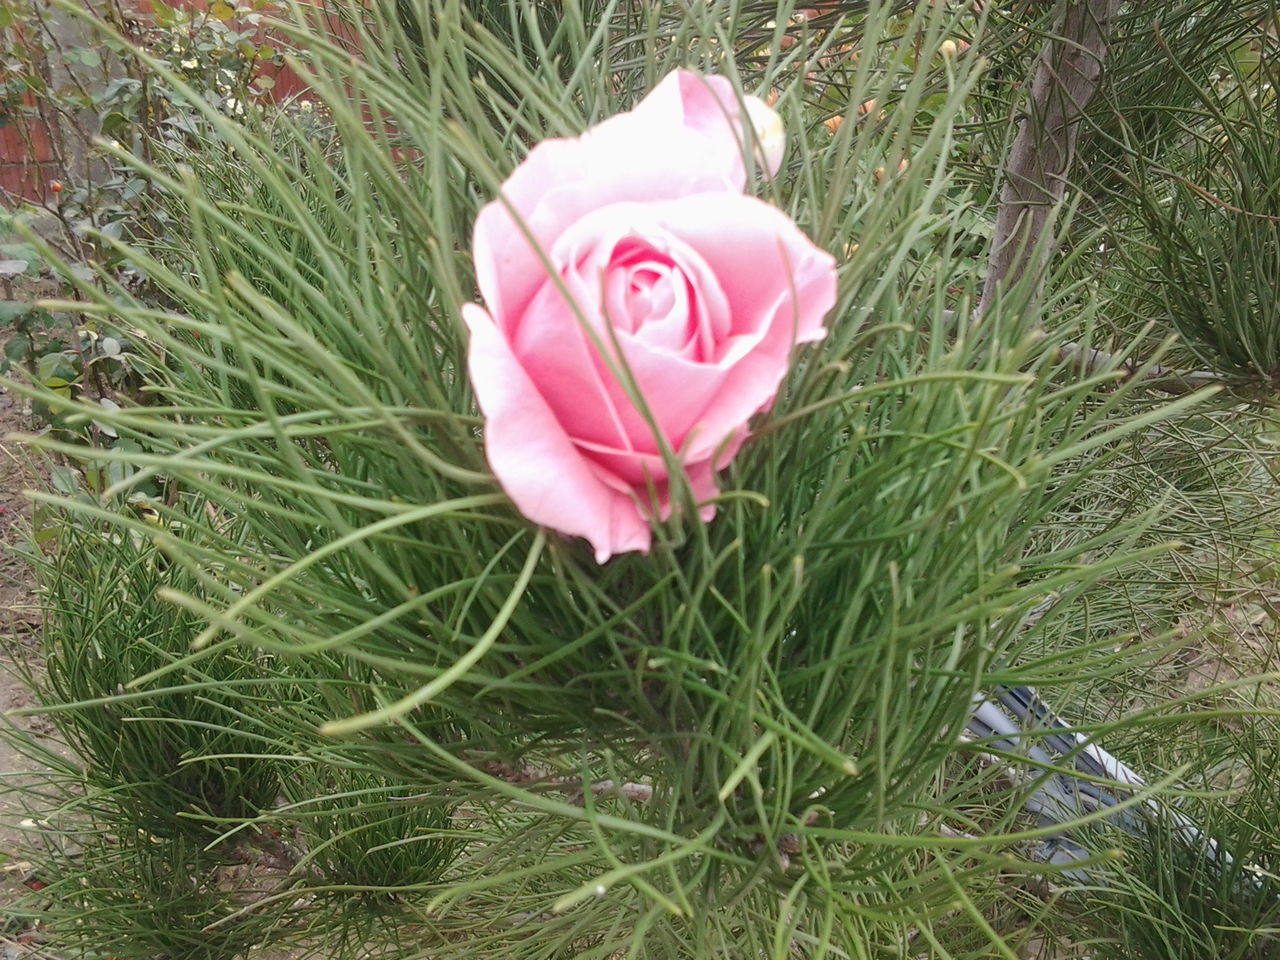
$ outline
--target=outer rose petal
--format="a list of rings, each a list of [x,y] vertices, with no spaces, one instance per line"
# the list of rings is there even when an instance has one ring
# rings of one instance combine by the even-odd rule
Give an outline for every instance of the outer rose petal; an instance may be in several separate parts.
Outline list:
[[[604,563],[612,554],[634,550],[647,552],[651,543],[651,529],[632,498],[602,481],[591,464],[579,453],[509,349],[490,316],[476,304],[466,304],[461,313],[470,330],[469,372],[485,421],[486,456],[501,485],[523,515],[533,521],[570,535],[583,536],[593,545],[597,562]]]
[[[695,129],[723,144],[732,145],[732,158],[736,163],[735,178],[745,179],[742,157],[752,138],[745,128],[749,125],[753,131],[757,172],[767,179],[777,175],[785,152],[785,131],[780,115],[756,96],[744,95],[741,100],[726,77],[714,75],[704,76],[687,70],[676,70],[669,74],[631,113],[642,114],[650,110],[663,110],[669,115],[681,115],[685,126]]]
[[[668,123],[677,116],[681,125],[707,137],[717,145],[725,163],[730,166],[732,180],[740,184],[745,183],[745,170],[742,160],[745,135],[742,131],[739,101],[731,84],[725,77],[713,75],[705,76],[686,70],[675,70],[670,73],[628,114],[620,115],[647,120],[652,116],[657,122]],[[599,125],[606,129],[611,120]]]
[[[550,139],[537,145],[501,186],[502,199],[487,204],[475,221],[473,249],[478,283],[483,299],[499,323],[522,311],[546,274],[540,258],[521,228],[521,223],[544,252],[579,217],[609,204],[623,201],[656,202],[708,191],[741,193],[745,183],[738,102],[728,81],[722,77],[704,77],[685,71],[673,71],[633,110],[605,120],[576,139]]]
[[[614,450],[591,444],[581,444],[605,469],[605,480],[619,491],[641,491],[640,496],[648,496],[649,482],[653,483],[658,500],[658,515],[661,520],[669,519],[671,512],[671,502],[665,462],[661,456]],[[716,472],[728,465],[747,437],[745,428],[729,438],[717,452],[721,455],[698,462],[684,464],[685,473],[695,500],[704,505],[699,508],[699,516],[705,523],[714,518],[716,511],[715,503],[709,503],[719,492],[715,479]]]

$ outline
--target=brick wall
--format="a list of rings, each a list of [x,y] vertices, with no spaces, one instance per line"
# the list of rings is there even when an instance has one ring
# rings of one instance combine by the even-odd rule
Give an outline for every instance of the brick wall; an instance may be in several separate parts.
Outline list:
[[[18,120],[0,129],[0,188],[13,195],[26,199],[41,200],[46,198],[50,181],[61,171],[61,165],[55,161],[48,130],[41,124]],[[32,104],[28,96],[27,103]]]
[[[25,198],[42,198],[49,180],[60,168],[48,128],[41,124],[25,122],[21,114],[15,114],[0,131],[0,188]],[[15,24],[0,29],[0,51],[6,51],[25,44],[24,30],[21,24]],[[25,107],[30,108],[36,104],[33,95],[27,92],[21,99]]]

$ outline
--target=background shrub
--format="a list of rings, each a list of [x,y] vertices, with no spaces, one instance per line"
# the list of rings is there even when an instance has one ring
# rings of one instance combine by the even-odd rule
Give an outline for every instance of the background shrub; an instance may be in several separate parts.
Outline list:
[[[125,821],[162,837],[155,854],[183,864],[183,824],[214,831],[201,855],[256,857],[280,884],[227,913],[215,897],[201,928],[307,942],[331,954],[451,957],[1008,956],[1039,943],[1121,957],[1160,941],[1172,950],[1268,948],[1269,874],[1249,905],[1213,876],[1180,882],[1184,851],[1149,836],[1123,870],[1107,871],[1111,834],[1080,832],[1095,851],[1096,884],[1068,890],[1063,866],[1035,859],[1051,827],[1026,819],[1027,780],[959,735],[975,702],[995,687],[1035,683],[1133,756],[1162,795],[1177,781],[1197,790],[1197,813],[1248,861],[1271,861],[1244,836],[1273,836],[1274,808],[1239,805],[1240,831],[1221,830],[1227,800],[1186,769],[1186,757],[1265,756],[1269,725],[1244,723],[1219,737],[1215,716],[1270,717],[1275,703],[1255,676],[1185,701],[1148,682],[1216,616],[1224,585],[1267,606],[1272,470],[1259,450],[1267,420],[1207,394],[1154,396],[1150,374],[1168,346],[1105,309],[1132,294],[1067,226],[1051,223],[1022,277],[981,292],[1024,81],[1069,22],[1052,10],[976,15],[970,5],[822,4],[809,13],[758,3],[682,9],[567,3],[556,19],[536,4],[333,3],[319,17],[295,10],[299,66],[324,106],[308,113],[230,116],[162,58],[138,51],[149,72],[192,105],[200,136],[113,158],[144,182],[170,231],[162,239],[93,235],[147,283],[64,269],[80,300],[55,305],[118,331],[148,388],[140,400],[94,410],[36,384],[17,385],[61,414],[108,427],[118,443],[47,434],[40,447],[100,474],[89,495],[42,493],[38,500],[72,516],[42,563],[54,615],[45,703],[85,761],[95,804],[71,805],[107,835]],[[664,523],[652,551],[597,566],[582,545],[530,528],[503,496],[485,465],[457,307],[474,296],[468,242],[471,219],[532,144],[624,110],[676,64],[725,73],[746,93],[775,91],[793,143],[784,175],[759,190],[840,259],[840,299],[821,347],[805,353],[730,472],[714,524]],[[215,865],[202,860],[192,887],[163,894],[171,905],[202,889]],[[1251,314],[1237,343],[1264,343]],[[1181,908],[1174,893],[1194,888],[1200,911]],[[1275,139],[1261,123],[1238,136]],[[115,654],[97,652],[107,625]]]

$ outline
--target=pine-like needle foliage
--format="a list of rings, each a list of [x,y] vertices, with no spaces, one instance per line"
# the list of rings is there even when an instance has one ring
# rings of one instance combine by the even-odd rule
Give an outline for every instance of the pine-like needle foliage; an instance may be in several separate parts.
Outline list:
[[[199,585],[158,550],[147,528],[128,530],[60,512],[42,519],[58,542],[47,554],[37,548],[30,553],[43,588],[41,602],[45,614],[39,672],[31,678],[40,701],[55,709],[49,715],[61,739],[84,764],[85,804],[95,806],[106,796],[120,823],[160,836],[188,834],[207,843],[222,832],[221,821],[254,816],[274,803],[280,791],[281,770],[264,747],[262,728],[244,721],[243,701],[261,697],[269,673],[252,650],[231,651],[188,668],[181,665],[202,625],[199,617],[157,597],[158,590],[182,585],[197,591]],[[134,680],[157,672],[167,681],[136,690]]]
[[[198,151],[127,158],[190,233],[122,252],[147,280],[147,293],[82,282],[80,311],[120,328],[152,383],[146,403],[93,415],[138,446],[91,453],[120,467],[122,478],[90,503],[42,495],[125,536],[154,538],[173,572],[158,596],[204,624],[168,678],[259,655],[280,673],[278,702],[241,703],[239,727],[271,726],[270,744],[243,751],[262,758],[284,745],[312,767],[286,785],[287,807],[248,820],[286,822],[304,844],[292,880],[345,905],[307,922],[345,957],[363,932],[389,942],[409,927],[352,920],[363,909],[422,922],[393,955],[443,958],[1010,957],[1036,926],[1064,928],[1018,881],[1038,831],[1016,817],[1022,790],[984,771],[958,739],[976,693],[1052,673],[1064,686],[1122,678],[1134,663],[1090,615],[1096,602],[1121,624],[1111,590],[1145,591],[1142,610],[1186,589],[1149,586],[1173,539],[1150,531],[1179,493],[1176,481],[1151,468],[1150,439],[1201,399],[1147,403],[1108,361],[1085,369],[1058,346],[1101,337],[1094,294],[1065,261],[1041,299],[1024,283],[974,319],[975,249],[990,214],[954,168],[975,158],[956,133],[973,122],[985,61],[942,45],[958,29],[979,42],[986,20],[947,5],[827,4],[791,47],[768,40],[792,11],[761,20],[751,5],[566,4],[554,19],[533,3],[330,2],[322,17],[300,8],[292,31],[327,125],[287,117],[234,121],[198,101],[212,136]],[[471,219],[535,141],[575,133],[623,108],[677,64],[725,74],[747,94],[775,91],[792,140],[784,175],[760,191],[840,259],[840,297],[823,344],[806,352],[724,480],[714,523],[690,522],[692,504],[658,527],[654,550],[597,566],[583,545],[531,528],[502,495],[485,464],[457,309],[475,296],[468,248]],[[158,477],[173,494],[153,508],[182,534],[155,530],[126,508],[129,492]],[[1140,464],[1148,482],[1126,503],[1095,509],[1109,475]],[[1063,597],[1051,620],[1024,631],[1024,614],[1052,592]],[[244,909],[268,916],[293,902],[293,888]],[[82,447],[45,437],[45,449],[84,458]]]

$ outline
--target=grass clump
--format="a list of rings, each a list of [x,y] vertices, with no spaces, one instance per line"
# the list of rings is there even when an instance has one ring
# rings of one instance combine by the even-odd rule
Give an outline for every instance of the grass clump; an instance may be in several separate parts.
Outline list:
[[[194,589],[196,584],[143,533],[61,515],[56,518],[56,542],[48,552],[33,552],[45,617],[40,649],[43,671],[32,676],[35,692],[65,743],[83,763],[86,786],[110,794],[122,817],[148,834],[163,836],[185,833],[211,840],[223,820],[252,817],[273,804],[280,790],[280,768],[263,748],[264,737],[244,715],[243,700],[270,696],[262,685],[267,675],[260,657],[249,651],[234,651],[182,665],[199,630],[199,618],[160,597],[163,589]]]
[[[140,832],[88,833],[51,822],[28,849],[38,888],[9,912],[30,924],[33,936],[67,959],[111,957],[127,960],[231,960],[249,955],[266,940],[287,941],[288,931],[269,928],[267,919],[241,910],[253,895],[254,882],[230,882],[235,868],[226,861],[212,858],[188,837],[157,838]]]
[[[977,696],[997,685],[1047,684],[1122,743],[1146,730],[1144,716],[1111,717],[1090,694],[1120,688],[1165,653],[1175,603],[1190,604],[1177,538],[1185,520],[1207,550],[1219,515],[1247,536],[1260,482],[1257,459],[1226,454],[1176,470],[1179,435],[1211,431],[1205,395],[1154,401],[1113,357],[1085,367],[1073,357],[1117,332],[1098,308],[1107,298],[1076,279],[1084,252],[1061,257],[1040,296],[1021,286],[975,312],[974,238],[990,215],[953,173],[957,139],[983,81],[983,63],[941,44],[964,15],[935,6],[858,5],[840,28],[856,27],[863,50],[810,81],[800,52],[737,63],[738,37],[768,21],[731,3],[644,17],[625,4],[568,4],[556,23],[514,0],[499,21],[458,4],[332,2],[340,35],[301,17],[292,27],[326,121],[233,119],[192,97],[210,132],[207,150],[123,156],[186,232],[147,247],[115,243],[147,285],[80,280],[80,312],[119,325],[151,383],[144,401],[92,414],[131,444],[92,453],[119,469],[93,499],[42,495],[74,518],[48,558],[49,708],[85,762],[93,793],[181,850],[192,828],[214,851],[279,831],[281,887],[237,912],[201,915],[204,930],[298,931],[342,957],[363,949],[446,958],[992,956],[1070,931],[1080,913],[1057,915],[1021,885],[1053,870],[1033,863],[1021,785],[998,780],[958,738]],[[721,72],[746,93],[776,89],[794,147],[782,177],[758,189],[840,259],[841,294],[824,343],[803,354],[725,480],[715,523],[658,523],[653,551],[598,566],[583,546],[528,526],[486,467],[457,308],[472,297],[469,223],[530,146],[631,106],[649,82],[677,64]],[[888,107],[828,129],[806,111],[821,78],[837,76],[852,105],[878,99]],[[170,494],[139,516],[129,499],[158,480]],[[1185,773],[1163,755],[1143,761],[1156,782]],[[46,450],[85,458],[83,445],[49,435]],[[1047,617],[1030,616],[1048,594],[1058,598]]]

